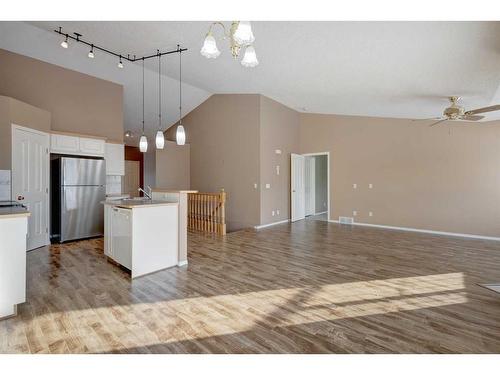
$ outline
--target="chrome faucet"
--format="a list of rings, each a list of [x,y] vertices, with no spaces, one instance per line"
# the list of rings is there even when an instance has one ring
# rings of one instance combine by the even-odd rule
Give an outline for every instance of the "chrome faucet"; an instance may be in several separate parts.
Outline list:
[[[143,189],[139,187],[138,190],[139,192],[143,192],[144,195],[150,200],[152,200],[152,190],[150,186],[146,186],[146,187],[149,191],[149,193],[148,193]]]

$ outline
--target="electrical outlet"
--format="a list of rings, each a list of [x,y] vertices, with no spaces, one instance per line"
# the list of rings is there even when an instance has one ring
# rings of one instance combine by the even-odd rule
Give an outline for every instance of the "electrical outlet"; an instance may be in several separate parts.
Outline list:
[[[278,164],[276,167],[276,174],[279,175],[280,175],[280,167]]]
[[[371,217],[373,216],[373,212],[370,211],[369,214],[370,218]]]
[[[272,214],[272,216],[275,216],[275,211],[273,209]]]
[[[357,185],[355,182],[353,185],[353,189],[357,189]]]
[[[357,216],[357,211],[353,211],[353,216]]]
[[[271,187],[269,183],[268,183],[265,185],[266,189],[270,189],[270,187]]]
[[[373,184],[370,183],[368,186],[370,190],[371,189],[373,188]]]
[[[254,183],[254,189],[257,189],[258,188],[258,184],[256,183]]]
[[[277,217],[278,216],[280,215],[280,211],[278,210],[276,210]]]
[[[279,149],[276,149],[275,152],[275,154],[279,154],[278,155],[282,153],[283,152]]]

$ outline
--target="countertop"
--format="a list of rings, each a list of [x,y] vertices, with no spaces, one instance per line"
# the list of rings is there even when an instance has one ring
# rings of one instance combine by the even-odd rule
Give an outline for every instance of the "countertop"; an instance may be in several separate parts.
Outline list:
[[[114,206],[122,208],[131,208],[129,209],[144,207],[168,206],[176,205],[177,207],[178,203],[176,202],[170,202],[158,200],[147,200],[145,201],[139,200],[136,201],[128,199],[123,200],[111,200],[103,201],[100,203],[106,205]]]
[[[14,206],[12,207],[0,207],[0,219],[18,217],[26,217],[30,216],[30,212],[25,208],[20,206]]]
[[[152,188],[152,192],[172,193],[198,193],[198,191],[196,190],[179,190],[163,188]]]

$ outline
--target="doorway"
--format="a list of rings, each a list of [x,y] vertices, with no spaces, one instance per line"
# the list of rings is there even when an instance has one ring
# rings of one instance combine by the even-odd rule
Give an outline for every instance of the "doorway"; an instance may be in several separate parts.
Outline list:
[[[28,220],[27,251],[49,244],[49,135],[46,133],[12,124],[12,188],[11,193],[12,199],[26,206],[30,213]]]
[[[132,197],[139,197],[140,177],[140,162],[133,160],[125,160],[125,173],[123,181],[123,190],[122,188],[124,194],[128,194]]]
[[[329,152],[321,152],[323,153],[300,154],[292,154],[291,159],[291,222],[303,219],[325,221],[329,221],[330,197],[330,193]]]

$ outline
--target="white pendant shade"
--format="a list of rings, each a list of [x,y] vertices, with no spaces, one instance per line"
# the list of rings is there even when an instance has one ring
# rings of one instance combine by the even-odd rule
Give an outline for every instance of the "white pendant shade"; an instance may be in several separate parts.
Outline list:
[[[62,47],[66,49],[68,48],[68,44],[67,40],[63,40],[65,41],[61,42],[61,47]]]
[[[253,67],[258,66],[259,62],[257,58],[255,50],[253,46],[248,46],[245,51],[244,57],[241,61],[241,65],[245,67]]]
[[[145,135],[142,135],[140,138],[139,146],[140,152],[147,152],[148,144],[147,139]]]
[[[164,133],[160,130],[158,130],[156,134],[155,142],[156,144],[156,148],[159,149],[163,149],[164,147],[165,141],[164,137]]]
[[[236,30],[234,33],[234,39],[238,44],[242,46],[250,44],[254,42],[255,38],[252,31],[250,22],[248,21],[240,21]]]
[[[181,125],[180,124],[177,128],[176,133],[176,141],[177,145],[185,145],[186,136],[185,133],[184,127]]]
[[[210,59],[211,58],[217,58],[220,54],[220,52],[217,47],[215,39],[212,35],[211,33],[208,33],[206,37],[202,48],[200,52],[203,56]]]
[[[91,51],[88,53],[88,57],[92,59],[95,57],[94,53],[95,52]]]

